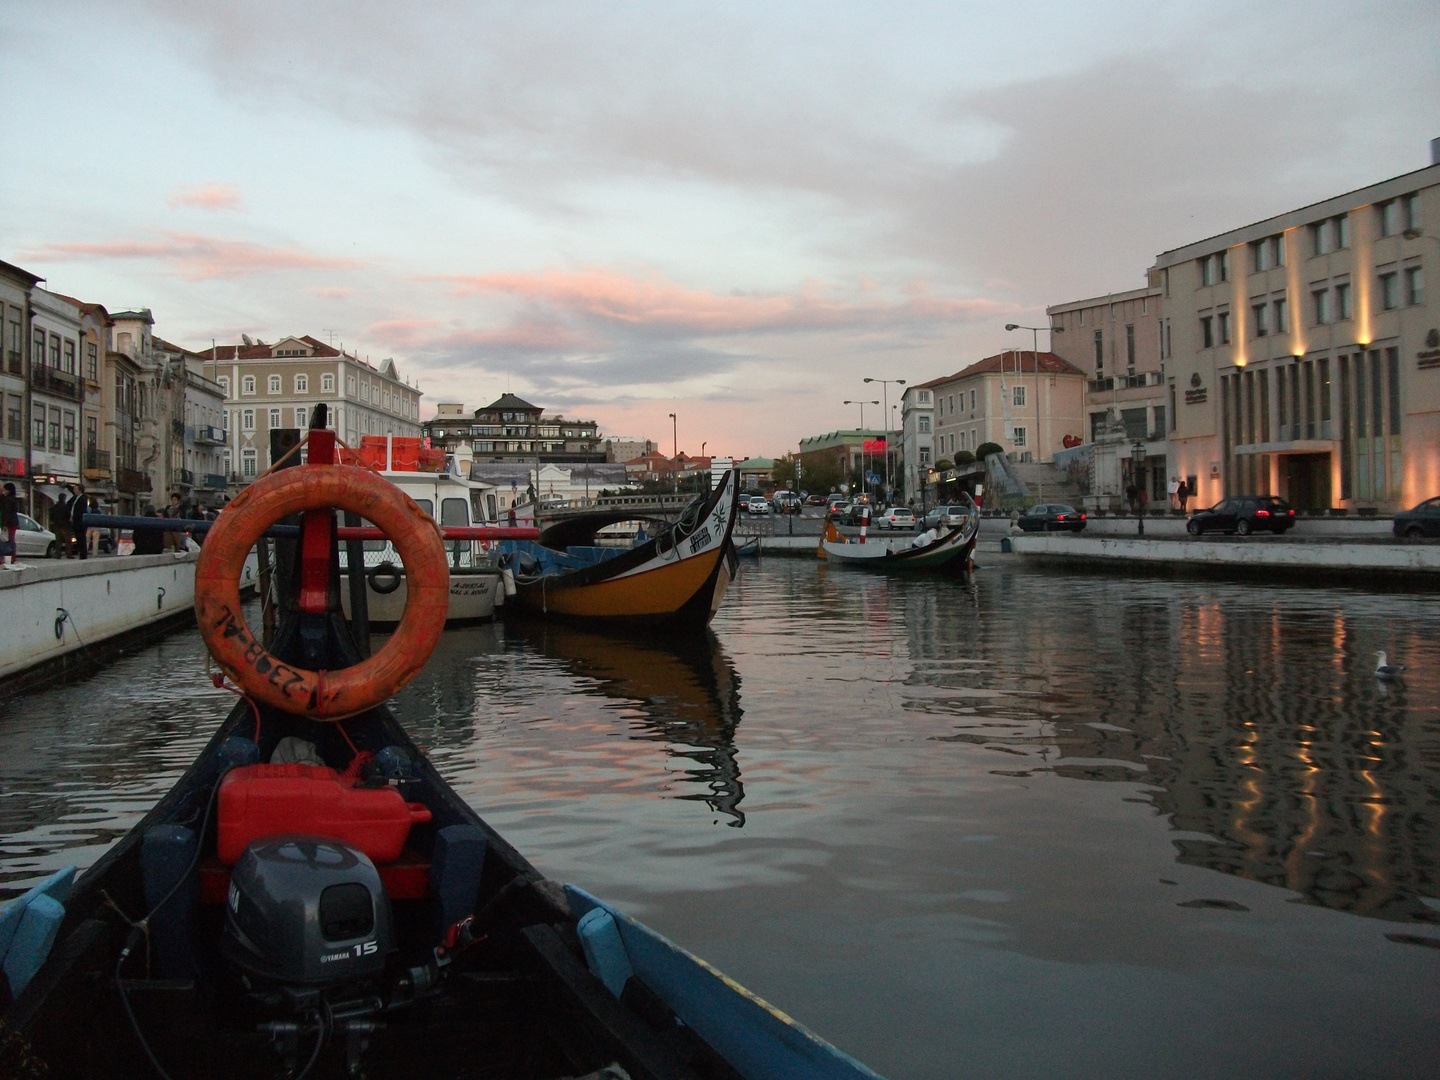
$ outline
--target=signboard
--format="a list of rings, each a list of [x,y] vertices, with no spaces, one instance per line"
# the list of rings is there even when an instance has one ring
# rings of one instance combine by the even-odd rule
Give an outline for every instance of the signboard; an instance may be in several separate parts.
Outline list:
[[[867,439],[863,441],[863,452],[869,454],[882,454],[886,452],[887,447],[887,443],[885,439]]]
[[[23,458],[18,458],[0,457],[0,475],[22,477],[25,473],[25,462]]]

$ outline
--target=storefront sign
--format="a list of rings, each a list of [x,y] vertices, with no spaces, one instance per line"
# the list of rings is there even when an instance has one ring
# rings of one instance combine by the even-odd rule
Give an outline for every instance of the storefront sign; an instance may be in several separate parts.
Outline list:
[[[25,462],[23,458],[18,458],[0,457],[0,475],[22,477],[25,473]]]
[[[1208,399],[1208,388],[1186,390],[1184,400],[1187,405],[1205,403]]]

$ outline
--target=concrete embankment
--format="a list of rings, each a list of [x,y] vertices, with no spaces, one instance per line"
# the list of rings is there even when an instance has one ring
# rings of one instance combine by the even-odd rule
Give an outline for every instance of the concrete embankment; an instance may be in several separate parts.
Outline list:
[[[1440,545],[1373,542],[1332,537],[1312,540],[1259,537],[1227,539],[1144,539],[1136,537],[1103,537],[1051,534],[1010,537],[1011,550],[1028,562],[1108,572],[1158,573],[1202,577],[1245,577],[1271,579],[1308,580],[1369,585],[1389,583],[1440,589]]]
[[[195,551],[144,556],[99,557],[86,560],[41,561],[14,569],[0,569],[0,610],[5,613],[0,635],[0,697],[106,661],[124,650],[153,640],[194,619]],[[253,558],[246,568],[242,587],[253,584]]]

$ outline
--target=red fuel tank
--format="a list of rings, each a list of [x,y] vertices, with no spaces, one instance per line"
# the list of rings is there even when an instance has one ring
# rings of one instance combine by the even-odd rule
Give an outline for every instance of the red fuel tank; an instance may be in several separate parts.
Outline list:
[[[222,780],[218,796],[217,857],[227,866],[234,864],[252,840],[288,833],[302,833],[339,840],[361,851],[376,863],[389,863],[399,857],[413,823],[429,821],[432,813],[421,803],[407,803],[395,789],[388,787],[371,789],[351,787],[333,768],[300,764],[260,764],[232,769]]]

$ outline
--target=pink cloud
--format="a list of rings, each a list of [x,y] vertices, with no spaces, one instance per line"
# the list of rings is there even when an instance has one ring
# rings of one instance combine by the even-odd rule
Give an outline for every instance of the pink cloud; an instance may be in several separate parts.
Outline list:
[[[506,347],[524,349],[572,349],[584,346],[588,343],[578,335],[561,326],[529,320],[520,320],[499,329],[438,331],[439,322],[435,320],[413,319],[397,319],[378,322],[368,328],[369,335],[392,347],[436,351],[467,347]]]
[[[184,207],[191,207],[214,211],[244,211],[238,186],[211,181],[196,187],[179,188],[168,200],[168,205],[172,211]]]
[[[64,243],[50,244],[25,256],[36,261],[54,261],[78,256],[111,259],[152,260],[172,266],[185,280],[196,281],[239,278],[246,275],[279,271],[356,269],[365,265],[362,260],[315,255],[295,248],[267,246],[185,232],[160,231],[160,241],[126,240],[95,243]]]
[[[960,321],[992,317],[1010,308],[986,299],[932,298],[923,284],[908,286],[906,300],[893,304],[874,300],[860,305],[826,295],[823,283],[810,279],[799,292],[764,295],[749,294],[727,295],[683,287],[666,279],[637,277],[606,270],[453,275],[442,279],[454,284],[456,295],[502,294],[615,323],[680,329],[694,333],[733,333],[885,324],[915,318]]]

